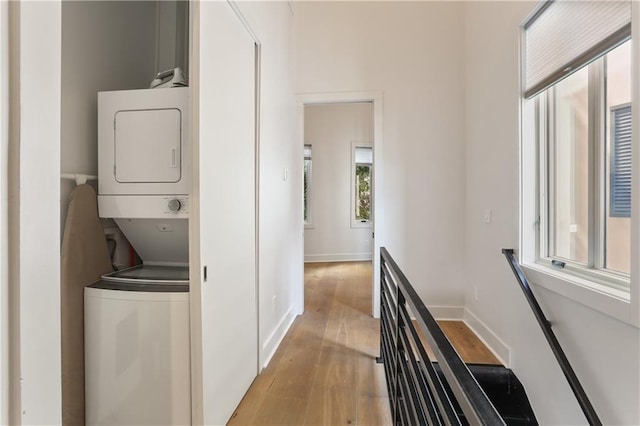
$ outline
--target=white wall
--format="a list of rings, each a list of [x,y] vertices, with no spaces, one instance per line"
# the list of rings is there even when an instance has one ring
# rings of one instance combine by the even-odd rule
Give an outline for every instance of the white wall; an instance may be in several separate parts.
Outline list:
[[[162,0],[157,2],[157,23],[156,64],[155,73],[176,67],[180,67],[187,77],[189,69],[188,59],[189,39],[188,35],[189,13],[189,2],[186,0]]]
[[[147,88],[155,75],[156,63],[156,2],[136,1],[124,2],[102,1],[64,1],[62,5],[62,96],[61,169],[63,173],[82,173],[98,175],[97,142],[97,91],[137,89]],[[69,180],[61,180],[61,228],[64,228],[69,195],[76,183]]]
[[[258,296],[259,328],[259,362],[261,367],[266,365],[295,317],[294,306],[294,289],[303,280],[302,201],[302,145],[296,140],[295,56],[293,40],[293,13],[288,2],[237,2],[238,7],[261,43],[261,77],[259,137],[259,203],[259,250]],[[283,169],[288,169],[289,179],[283,180]]]
[[[312,144],[312,179],[309,205],[312,210],[312,226],[305,226],[304,235],[304,249],[305,261],[366,260],[370,260],[372,252],[371,227],[355,228],[351,226],[352,204],[352,141],[371,145],[373,141],[373,103],[338,103],[338,104],[305,105],[304,122],[305,144]]]
[[[8,244],[8,173],[2,172],[0,176],[0,424],[9,424],[9,325]],[[0,7],[0,170],[8,171],[9,121],[9,35],[8,18],[9,8],[7,2],[1,2]]]
[[[385,213],[383,227],[385,238],[382,242],[429,305],[462,306],[464,295],[462,264],[464,247],[465,205],[464,134],[463,119],[464,39],[462,30],[464,5],[457,2],[296,2],[298,73],[297,89],[299,93],[379,90],[384,92],[384,141],[383,166],[385,172],[383,186]]]
[[[20,353],[19,334],[19,286],[12,286],[8,284],[12,282],[18,282],[20,269],[18,250],[20,235],[19,231],[20,195],[19,179],[20,165],[19,147],[20,116],[16,111],[16,107],[19,103],[20,87],[19,65],[20,43],[20,27],[14,23],[19,21],[20,17],[19,12],[20,8],[17,2],[8,4],[9,30],[9,118],[8,122],[9,130],[7,165],[7,220],[8,278],[7,288],[8,296],[8,350],[9,354],[8,365],[8,412],[4,415],[9,417],[8,423],[19,424],[21,398],[14,391],[19,384]]]
[[[12,276],[12,293],[20,299],[12,299],[14,334],[11,341],[12,350],[19,359],[12,359],[11,369],[14,374],[11,391],[13,413],[9,424],[61,424],[60,297],[60,217],[59,213],[61,56],[61,5],[59,1],[44,2],[20,2],[19,15],[13,22],[19,25],[19,102],[11,102],[12,115],[19,114],[19,137],[12,138],[11,143],[19,152],[19,165],[12,161],[11,191],[19,197],[18,208],[10,226],[18,231],[18,243],[10,245]],[[16,180],[15,168],[19,169]]]
[[[466,242],[467,278],[466,307],[511,348],[512,367],[522,381],[541,424],[584,424],[585,420],[501,253],[501,248],[517,248],[519,231],[518,201],[519,197],[519,81],[518,54],[519,26],[536,4],[529,2],[470,2],[465,4],[466,54],[465,74],[466,94]],[[640,424],[638,411],[640,343],[638,329],[537,286],[534,290],[543,309],[549,317],[560,342],[604,424]],[[485,224],[482,220],[484,209],[492,209],[492,224]]]

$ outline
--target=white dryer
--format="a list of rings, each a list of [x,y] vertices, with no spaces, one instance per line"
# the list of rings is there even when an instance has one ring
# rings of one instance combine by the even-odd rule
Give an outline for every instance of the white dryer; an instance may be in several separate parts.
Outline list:
[[[99,213],[102,218],[113,218],[146,264],[188,265],[188,229],[190,173],[189,98],[189,88],[171,88],[105,92],[98,93],[98,144],[99,166],[98,195]]]
[[[99,195],[144,195],[142,196],[176,194],[187,195],[189,191],[190,150],[189,135],[189,88],[183,88],[134,90],[102,92],[98,93]]]

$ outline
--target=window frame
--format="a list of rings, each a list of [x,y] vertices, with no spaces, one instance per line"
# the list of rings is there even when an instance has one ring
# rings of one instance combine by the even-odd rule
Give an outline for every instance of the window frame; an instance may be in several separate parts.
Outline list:
[[[373,226],[374,215],[373,208],[374,184],[374,176],[373,144],[369,142],[351,142],[351,159],[350,184],[351,188],[350,193],[351,193],[349,209],[350,209],[350,218],[351,228],[372,228]],[[370,215],[370,219],[366,220],[356,220],[355,214],[356,198],[356,190],[355,186],[356,182],[356,166],[359,164],[366,164],[364,163],[356,163],[356,148],[366,148],[371,149],[372,155],[372,162],[369,164],[371,176],[370,181],[371,190]]]
[[[588,70],[588,97],[589,101],[588,114],[588,192],[589,196],[587,204],[588,214],[588,254],[586,264],[553,254],[555,241],[553,221],[551,214],[554,209],[554,180],[555,160],[554,151],[555,142],[555,85],[535,98],[537,112],[536,116],[538,135],[536,143],[539,153],[537,158],[539,174],[538,195],[538,214],[539,218],[536,242],[537,262],[549,268],[562,269],[567,273],[623,292],[628,292],[630,287],[630,275],[605,268],[605,248],[606,194],[606,116],[609,112],[606,107],[606,62],[604,56],[587,66]],[[554,261],[562,262],[563,266],[558,266]]]

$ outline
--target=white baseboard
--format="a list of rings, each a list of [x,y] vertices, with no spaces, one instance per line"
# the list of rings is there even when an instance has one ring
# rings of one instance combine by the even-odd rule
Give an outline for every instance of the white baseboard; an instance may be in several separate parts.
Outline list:
[[[293,313],[293,307],[290,307],[287,313],[282,318],[269,337],[264,342],[262,346],[260,365],[261,370],[267,366],[277,350],[296,317]]]
[[[505,367],[510,367],[511,363],[511,350],[500,338],[473,313],[467,309],[464,309],[463,321],[493,353]]]
[[[314,254],[306,255],[305,253],[304,260],[305,263],[326,262],[333,262],[356,261],[372,261],[372,252],[365,252],[363,253],[351,253],[329,254]]]

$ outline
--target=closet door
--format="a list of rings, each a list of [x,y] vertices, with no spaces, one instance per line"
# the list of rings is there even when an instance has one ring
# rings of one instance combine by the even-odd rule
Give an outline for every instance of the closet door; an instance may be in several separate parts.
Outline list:
[[[201,294],[202,382],[202,412],[204,424],[226,424],[257,374],[257,364],[256,252],[255,157],[256,153],[255,120],[255,42],[227,2],[200,2],[199,21],[199,219]]]

